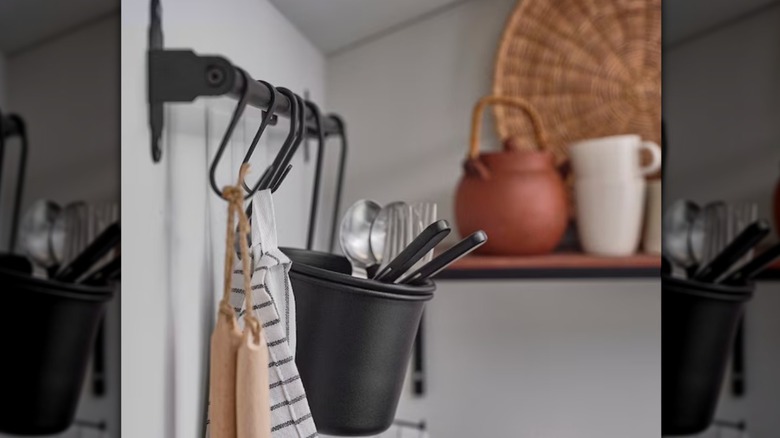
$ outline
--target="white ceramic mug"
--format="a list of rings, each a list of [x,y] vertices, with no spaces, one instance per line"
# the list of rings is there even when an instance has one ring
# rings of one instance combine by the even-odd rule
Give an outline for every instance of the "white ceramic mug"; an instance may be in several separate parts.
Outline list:
[[[647,183],[647,202],[645,226],[643,245],[644,251],[648,253],[658,254],[662,254],[662,184],[661,180],[655,180]]]
[[[662,152],[660,146],[653,142],[643,141],[639,135],[618,135],[581,141],[570,145],[569,152],[572,166],[576,178],[596,178],[604,180],[614,180],[644,176],[655,173],[661,168],[662,160]],[[648,150],[653,160],[643,167],[641,163],[643,150]]]
[[[595,179],[579,179],[575,181],[576,210],[579,237],[584,250],[588,253],[605,256],[626,256],[634,254],[637,250],[642,233],[646,184],[643,176],[615,181]]]

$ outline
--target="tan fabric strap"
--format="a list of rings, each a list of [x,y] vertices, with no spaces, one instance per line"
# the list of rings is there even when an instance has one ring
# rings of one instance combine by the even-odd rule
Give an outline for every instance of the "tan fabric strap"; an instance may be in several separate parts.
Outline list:
[[[251,283],[251,260],[247,241],[250,230],[249,221],[243,208],[244,194],[242,185],[250,166],[246,163],[241,166],[237,185],[225,187],[222,194],[223,198],[228,201],[228,212],[223,296],[220,305],[220,312],[224,313],[229,316],[233,315],[234,311],[229,301],[230,297],[232,273],[235,254],[234,244],[236,237],[235,217],[238,217],[239,244],[241,254],[243,278],[245,297],[245,324],[252,330],[256,342],[259,342],[260,323],[254,318]]]

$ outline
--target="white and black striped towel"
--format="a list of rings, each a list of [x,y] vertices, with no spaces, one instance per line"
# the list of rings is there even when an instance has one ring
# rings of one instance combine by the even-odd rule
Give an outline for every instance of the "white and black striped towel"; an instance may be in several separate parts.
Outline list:
[[[272,197],[268,189],[254,195],[251,219],[252,225],[250,250],[254,259],[253,272],[264,271],[264,275],[253,275],[251,284],[255,316],[262,323],[269,354],[269,375],[272,436],[280,438],[312,438],[318,436],[294,358],[296,341],[294,297],[289,277],[291,262],[278,248]],[[239,324],[243,327],[244,304],[243,275],[240,261],[236,261],[233,272],[231,302],[238,316]]]

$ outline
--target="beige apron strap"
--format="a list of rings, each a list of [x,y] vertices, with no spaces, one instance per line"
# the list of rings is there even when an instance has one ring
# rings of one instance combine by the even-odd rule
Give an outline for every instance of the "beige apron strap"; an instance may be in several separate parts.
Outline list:
[[[262,330],[256,336],[253,330],[246,325],[237,356],[236,404],[237,414],[237,438],[270,438],[272,434],[268,364],[269,358],[265,339]]]
[[[235,237],[235,216],[239,217],[239,228],[245,247],[248,224],[243,208],[243,192],[240,188],[249,165],[244,165],[241,169],[236,187],[226,187],[223,191],[223,196],[228,202],[228,212],[223,295],[217,316],[217,323],[211,338],[209,407],[210,429],[210,436],[214,438],[237,438],[236,390],[237,356],[242,337],[234,310],[230,304],[231,281],[235,254],[234,247]],[[245,280],[249,274],[248,267],[248,256],[242,250]]]
[[[270,394],[269,389],[268,352],[261,325],[254,315],[251,282],[248,245],[246,239],[241,239],[240,245],[243,262],[245,299],[245,320],[244,332],[237,356],[236,405],[237,411],[237,438],[271,438]],[[239,216],[241,233],[249,233],[249,224],[243,209]]]

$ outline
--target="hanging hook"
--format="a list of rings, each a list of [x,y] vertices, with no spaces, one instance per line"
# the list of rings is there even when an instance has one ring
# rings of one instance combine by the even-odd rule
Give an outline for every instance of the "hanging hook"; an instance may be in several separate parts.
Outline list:
[[[243,160],[243,165],[249,162],[263,133],[275,116],[275,112],[278,101],[277,103],[276,89],[269,83],[259,79],[258,82],[264,85],[270,92],[270,100],[268,108],[265,112],[259,128]],[[263,179],[267,172],[269,172],[270,166],[251,189],[244,180],[242,183],[243,187],[248,193],[247,198],[255,194],[259,189]]]
[[[261,189],[265,189],[269,188],[275,192],[280,186],[284,179],[289,173],[292,167],[290,163],[295,153],[305,137],[305,108],[302,99],[289,89],[281,87],[276,89],[289,99],[291,107],[291,128],[293,123],[295,124],[295,136],[291,143],[285,142],[282,148],[277,155],[272,165],[272,169],[268,173],[268,177],[264,179]]]
[[[304,99],[297,95],[295,96],[299,109],[299,114],[298,137],[292,150],[286,159],[287,163],[291,161],[301,144],[305,141],[307,132],[306,127],[306,115]],[[277,180],[277,181],[273,186],[272,191],[275,192],[280,186],[292,168],[292,164],[288,164],[284,171]]]
[[[294,146],[297,135],[298,113],[298,106],[293,94],[287,89],[281,87],[275,90],[286,96],[290,102],[290,125],[288,135],[272,163],[266,170],[256,185],[257,190],[264,190],[273,187],[273,184],[279,175],[284,173],[284,171],[279,172],[282,167],[284,158],[287,150]]]
[[[285,162],[289,163],[292,159],[302,143],[306,140],[306,113],[304,100],[299,96],[295,94],[296,101],[299,108],[299,114],[298,136],[295,145],[287,157]],[[293,165],[289,164],[288,163],[285,169],[274,184],[271,191],[275,192],[279,188],[290,171]]]
[[[301,143],[304,141],[306,133],[306,114],[303,99],[296,94],[290,91],[291,97],[295,100],[298,110],[297,115],[298,119],[296,139],[291,148],[289,148],[286,152],[280,168],[282,172],[278,172],[276,178],[271,185],[272,191],[275,192],[281,185],[283,181],[289,173],[292,167],[291,162]]]
[[[243,70],[239,69],[244,79],[244,85],[242,89],[241,97],[235,108],[227,129],[221,141],[210,168],[210,182],[212,190],[219,196],[222,197],[222,192],[219,188],[216,182],[216,169],[220,161],[229,141],[248,102],[249,92],[249,88],[248,84],[251,79],[247,73]]]
[[[306,115],[304,101],[300,96],[290,91],[298,109],[297,118],[298,118],[297,122],[296,139],[291,148],[287,151],[281,168],[283,169],[278,175],[275,180],[271,185],[272,192],[276,192],[292,169],[292,164],[289,164],[303,141],[306,139]]]

